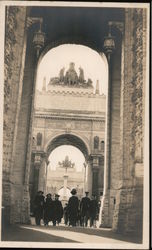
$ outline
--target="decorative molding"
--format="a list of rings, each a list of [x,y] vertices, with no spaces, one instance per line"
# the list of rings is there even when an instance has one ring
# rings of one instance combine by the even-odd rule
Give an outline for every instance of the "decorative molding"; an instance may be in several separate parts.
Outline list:
[[[143,30],[143,9],[135,9],[133,18],[134,22],[134,27],[133,34],[134,38],[133,51],[134,54],[132,66],[133,68],[133,74],[132,85],[133,87],[132,102],[134,106],[134,111],[132,117],[134,124],[132,132],[132,136],[135,142],[134,149],[133,147],[132,154],[133,158],[134,156],[135,162],[141,163],[143,160],[142,149],[143,151],[143,55],[143,42],[144,44],[143,37],[144,37]]]
[[[59,114],[59,115],[51,113],[47,114],[35,114],[35,117],[38,118],[52,119],[53,121],[53,119],[62,120],[74,120],[89,121],[99,121],[103,123],[105,123],[105,117],[100,117],[98,116],[94,117],[90,117],[86,116],[85,118],[84,114],[81,118],[81,116],[76,116],[76,115],[72,117],[72,116],[63,115]]]
[[[74,96],[84,96],[98,98],[106,98],[106,95],[102,93],[103,94],[99,94],[93,93],[93,89],[92,88],[90,93],[89,90],[91,89],[87,89],[83,88],[85,89],[77,88],[78,89],[71,87],[70,86],[68,90],[66,90],[66,86],[60,86],[60,89],[57,89],[58,86],[56,86],[56,90],[54,89],[50,90],[52,89],[45,91],[47,92],[37,90],[37,91],[40,95],[43,94],[43,95],[47,94],[51,94],[56,95],[56,94],[61,95],[67,95],[67,96],[72,94]]]

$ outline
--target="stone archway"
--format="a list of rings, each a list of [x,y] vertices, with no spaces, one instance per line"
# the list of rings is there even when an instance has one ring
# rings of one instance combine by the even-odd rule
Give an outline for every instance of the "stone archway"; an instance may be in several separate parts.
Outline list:
[[[38,166],[38,169],[35,169],[36,173],[35,172],[34,176],[36,175],[39,177],[34,181],[33,186],[34,188],[32,192],[32,198],[34,193],[38,190],[38,188],[46,192],[46,185],[47,167],[49,163],[49,159],[48,159],[52,151],[56,149],[58,147],[62,145],[69,145],[73,146],[77,148],[81,151],[84,156],[85,160],[85,174],[87,171],[88,175],[87,178],[86,189],[90,192],[90,196],[93,193],[97,195],[98,196],[100,192],[99,190],[98,181],[99,176],[98,178],[99,171],[103,173],[103,169],[101,169],[100,170],[103,159],[103,155],[100,154],[102,153],[91,153],[91,149],[92,145],[87,145],[81,135],[76,135],[72,133],[61,133],[60,135],[54,136],[50,139],[41,151],[37,150],[33,150],[34,163],[35,167]]]
[[[33,45],[33,33],[38,30],[38,24],[33,22],[35,17],[44,19],[44,23],[45,33],[48,34],[47,44],[52,43],[56,44],[58,40],[63,41],[82,44],[85,40],[87,45],[100,53],[102,50],[103,42],[102,38],[107,37],[108,30],[107,25],[109,21],[123,28],[122,33],[124,50],[121,50],[121,38],[113,27],[112,35],[116,35],[116,42],[117,48],[113,56],[111,80],[112,84],[112,88],[109,92],[109,99],[111,99],[111,117],[111,123],[107,132],[112,144],[111,148],[107,143],[106,153],[108,151],[108,164],[106,169],[107,173],[105,177],[107,185],[107,194],[104,205],[105,217],[103,220],[105,226],[112,225],[114,230],[121,232],[136,232],[137,224],[140,232],[142,231],[142,210],[143,200],[142,196],[143,186],[143,174],[139,174],[144,169],[144,165],[142,153],[144,148],[145,128],[144,120],[145,102],[144,95],[146,87],[145,79],[146,51],[146,20],[147,18],[146,9],[142,8],[131,8],[127,9],[113,8],[78,8],[78,13],[75,9],[66,7],[62,8],[41,7],[9,6],[6,11],[6,27],[7,29],[5,43],[6,55],[5,53],[6,63],[5,95],[4,140],[3,189],[3,205],[5,208],[5,219],[12,223],[21,223],[29,222],[29,181],[32,121],[33,99],[35,88],[35,77],[38,60]],[[115,161],[115,148],[120,156]],[[113,206],[112,213],[110,213],[110,204]],[[63,17],[67,17],[63,23]],[[51,16],[53,22],[49,21]],[[116,196],[116,205],[114,202]]]
[[[84,155],[87,162],[89,155],[90,150],[89,145],[87,145],[84,141],[81,136],[76,135],[69,133],[71,134],[65,133],[67,134],[62,134],[57,136],[51,140],[50,141],[45,147],[45,151],[47,156],[48,157],[53,150],[57,147],[61,145],[71,145],[78,148]]]

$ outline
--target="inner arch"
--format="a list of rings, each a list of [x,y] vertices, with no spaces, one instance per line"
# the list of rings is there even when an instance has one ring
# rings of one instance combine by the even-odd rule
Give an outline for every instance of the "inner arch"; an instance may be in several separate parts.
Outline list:
[[[47,147],[47,156],[49,156],[52,151],[56,148],[62,145],[69,145],[73,146],[77,148],[83,153],[85,158],[86,158],[86,160],[88,159],[88,155],[89,155],[88,149],[86,145],[82,139],[77,136],[70,134],[64,134],[56,137],[51,141]]]

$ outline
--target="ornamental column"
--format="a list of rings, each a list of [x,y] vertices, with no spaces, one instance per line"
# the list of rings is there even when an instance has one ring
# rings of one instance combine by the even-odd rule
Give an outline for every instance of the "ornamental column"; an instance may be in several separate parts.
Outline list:
[[[90,155],[90,159],[92,174],[92,189],[91,193],[95,195],[96,195],[97,198],[99,195],[98,181],[99,169],[99,161],[101,156],[96,154],[92,154]]]
[[[44,167],[45,153],[42,151],[38,151],[40,152],[33,152],[34,156],[34,186],[33,191],[36,196],[36,194],[37,192],[40,187],[43,189],[43,183],[41,186],[41,175],[40,177],[41,172],[41,168]]]
[[[109,71],[108,80],[107,96],[106,111],[107,111],[106,118],[106,128],[105,135],[106,133],[105,144],[105,157],[104,176],[104,193],[102,202],[101,207],[100,213],[101,219],[101,223],[100,227],[108,227],[109,225],[109,201],[110,181],[110,163],[111,151],[110,153],[111,147],[111,55],[113,52],[115,48],[115,42],[114,38],[111,34],[111,23],[108,23],[109,27],[109,31],[108,36],[105,37],[103,46],[105,53],[106,54],[109,68],[108,73]]]

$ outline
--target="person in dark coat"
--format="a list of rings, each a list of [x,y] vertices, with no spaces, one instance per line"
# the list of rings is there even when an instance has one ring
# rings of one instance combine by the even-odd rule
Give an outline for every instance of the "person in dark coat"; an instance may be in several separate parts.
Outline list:
[[[53,220],[53,203],[52,196],[50,193],[46,195],[46,199],[44,205],[44,225],[45,225],[47,226],[49,222]]]
[[[59,222],[60,223],[63,216],[63,209],[61,201],[59,201],[59,196],[57,193],[55,196],[55,200],[53,202],[53,226],[56,226],[56,222],[59,226]]]
[[[90,215],[90,227],[95,226],[93,227],[97,226],[95,224],[98,212],[98,203],[95,195],[92,195],[92,199],[90,201],[90,209],[89,207]]]
[[[90,198],[88,196],[89,192],[85,192],[86,196],[82,198],[80,203],[80,207],[82,222],[82,226],[83,226],[87,227],[88,223],[89,215],[90,202]]]
[[[36,225],[40,225],[40,222],[43,217],[44,202],[44,198],[43,193],[42,191],[38,191],[34,201],[34,212]]]
[[[72,189],[71,194],[73,195],[69,198],[68,205],[69,221],[69,225],[72,225],[73,227],[76,226],[77,219],[78,217],[78,213],[79,201],[77,196],[76,195],[77,192],[76,189]]]

